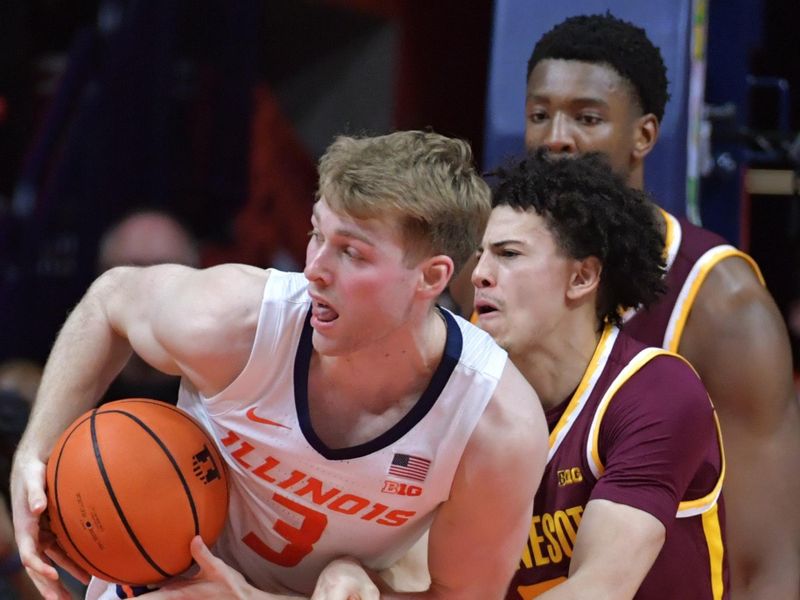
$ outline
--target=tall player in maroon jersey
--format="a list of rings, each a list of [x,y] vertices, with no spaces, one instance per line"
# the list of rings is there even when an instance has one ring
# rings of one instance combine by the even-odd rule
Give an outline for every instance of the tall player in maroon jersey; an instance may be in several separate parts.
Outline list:
[[[559,161],[541,151],[499,172],[492,211],[472,279],[479,325],[493,336],[540,395],[550,430],[550,448],[544,477],[535,498],[529,537],[507,599],[612,598],[709,600],[729,597],[723,535],[724,512],[720,494],[724,472],[722,446],[714,410],[700,379],[684,359],[671,352],[642,344],[618,329],[624,308],[651,304],[663,286],[663,240],[645,195],[628,187],[597,154]]]

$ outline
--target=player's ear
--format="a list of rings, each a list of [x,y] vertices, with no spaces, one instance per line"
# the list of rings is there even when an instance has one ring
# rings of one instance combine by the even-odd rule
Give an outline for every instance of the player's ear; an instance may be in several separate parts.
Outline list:
[[[571,275],[567,292],[567,297],[572,300],[579,300],[594,292],[599,286],[600,278],[602,270],[602,262],[596,257],[590,256],[583,259],[574,261],[574,268]]]
[[[426,297],[435,298],[439,296],[446,288],[454,271],[454,264],[451,257],[444,255],[435,255],[424,260],[421,266],[421,276],[419,282],[418,291]]]
[[[655,145],[659,135],[660,127],[658,120],[651,112],[638,118],[635,125],[634,134],[633,157],[638,160],[643,160],[651,151]]]

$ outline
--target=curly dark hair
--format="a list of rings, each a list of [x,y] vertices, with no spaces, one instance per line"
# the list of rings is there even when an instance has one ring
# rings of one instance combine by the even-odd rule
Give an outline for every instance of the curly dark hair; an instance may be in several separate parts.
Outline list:
[[[542,36],[535,46],[528,63],[526,81],[537,64],[544,59],[560,59],[594,63],[607,64],[632,85],[638,96],[637,100],[644,114],[652,113],[661,121],[663,117],[665,105],[669,97],[666,70],[660,50],[649,40],[644,30],[629,22],[616,18],[610,13],[603,14],[574,16],[567,19]]]
[[[572,158],[560,158],[541,149],[496,170],[492,175],[496,177],[492,206],[505,206],[522,211],[533,211],[543,218],[563,252],[571,258],[580,259],[595,255],[602,263],[596,311],[601,323],[609,322],[619,325],[625,308],[650,305],[664,290],[665,261],[663,251],[665,241],[659,230],[652,204],[645,193],[628,187],[621,177],[613,173],[604,156],[598,153],[590,153]]]

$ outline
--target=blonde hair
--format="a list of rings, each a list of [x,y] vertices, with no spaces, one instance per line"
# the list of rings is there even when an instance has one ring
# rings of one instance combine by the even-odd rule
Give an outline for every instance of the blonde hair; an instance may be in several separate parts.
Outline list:
[[[407,247],[406,259],[410,264],[428,256],[442,254],[452,257],[456,273],[477,247],[491,210],[490,190],[474,167],[471,149],[467,142],[424,131],[404,131],[377,137],[337,137],[320,160],[318,196],[322,196],[333,210],[357,218],[382,218],[387,216],[397,218]]]

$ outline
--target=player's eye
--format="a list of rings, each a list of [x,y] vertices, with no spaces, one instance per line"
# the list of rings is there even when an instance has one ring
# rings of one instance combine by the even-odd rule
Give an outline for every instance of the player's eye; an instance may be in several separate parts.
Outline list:
[[[539,123],[543,122],[547,119],[547,115],[546,111],[542,110],[535,110],[530,112],[528,116],[528,120],[533,123]]]
[[[593,114],[582,114],[578,117],[578,121],[585,125],[592,126],[600,124],[602,122],[602,118],[600,116]]]

